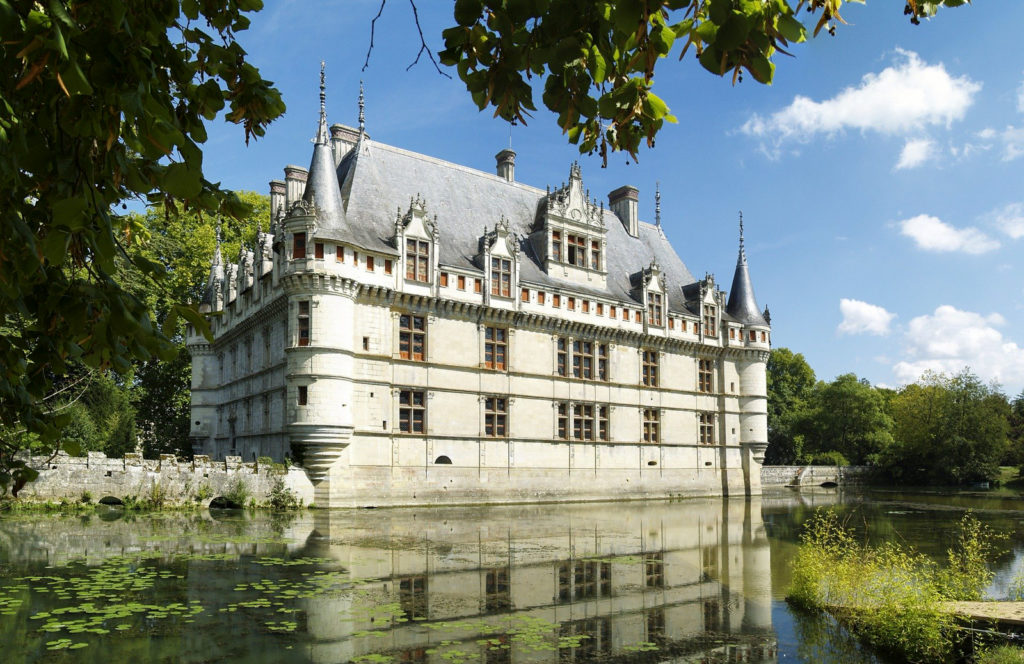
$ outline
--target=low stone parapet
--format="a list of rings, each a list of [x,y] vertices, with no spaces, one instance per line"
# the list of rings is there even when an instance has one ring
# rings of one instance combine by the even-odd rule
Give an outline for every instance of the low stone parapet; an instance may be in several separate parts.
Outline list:
[[[139,454],[127,454],[121,458],[110,458],[100,452],[89,452],[83,457],[74,457],[64,454],[28,457],[28,465],[39,472],[39,477],[25,486],[19,494],[19,498],[34,501],[49,501],[125,503],[131,500],[171,505],[208,504],[216,498],[244,498],[245,502],[266,503],[278,479],[306,505],[313,502],[313,487],[304,470],[300,467],[254,462],[246,463],[239,457],[229,457],[224,461],[212,462],[208,456],[198,455],[190,462],[165,453],[158,459],[145,459]]]
[[[856,484],[865,482],[870,476],[872,468],[868,466],[761,466],[761,482],[763,487],[774,486],[819,486],[826,483],[834,483],[840,485]]]

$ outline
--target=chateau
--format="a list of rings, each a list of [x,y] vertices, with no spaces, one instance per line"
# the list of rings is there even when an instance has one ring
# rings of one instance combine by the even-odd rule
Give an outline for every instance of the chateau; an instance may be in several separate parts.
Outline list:
[[[193,359],[191,438],[197,455],[289,458],[307,469],[320,507],[603,499],[760,493],[760,465],[766,445],[766,364],[770,350],[769,316],[757,306],[744,252],[741,221],[739,256],[728,298],[710,275],[696,280],[670,245],[660,225],[638,219],[638,189],[627,184],[609,193],[607,207],[588,196],[579,165],[570,165],[567,182],[543,190],[515,180],[515,152],[501,150],[493,175],[376,142],[365,132],[361,102],[358,128],[327,124],[321,80],[321,112],[310,167],[286,166],[284,180],[271,180],[271,220],[252,250],[243,250],[235,264],[225,264],[218,247],[201,309],[210,315],[214,342],[192,332],[187,340]]]

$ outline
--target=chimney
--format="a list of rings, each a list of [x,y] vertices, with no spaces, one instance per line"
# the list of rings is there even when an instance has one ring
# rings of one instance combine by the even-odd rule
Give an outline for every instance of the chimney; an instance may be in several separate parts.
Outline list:
[[[638,189],[630,185],[625,185],[610,192],[608,196],[610,209],[617,215],[629,234],[634,237],[639,237],[638,200]]]
[[[496,154],[497,168],[497,175],[503,178],[507,181],[512,182],[516,179],[514,178],[515,170],[515,159],[516,153],[510,149],[505,149]]]
[[[286,187],[286,205],[289,206],[303,197],[308,171],[304,168],[294,165],[289,165],[284,168]]]
[[[335,124],[330,127],[331,141],[331,145],[334,156],[335,166],[339,165],[342,160],[349,151],[358,143],[359,133],[357,129],[340,124]]]
[[[286,183],[281,180],[272,180],[269,182],[270,190],[270,221],[273,223],[277,219],[280,212],[285,206],[286,190]]]

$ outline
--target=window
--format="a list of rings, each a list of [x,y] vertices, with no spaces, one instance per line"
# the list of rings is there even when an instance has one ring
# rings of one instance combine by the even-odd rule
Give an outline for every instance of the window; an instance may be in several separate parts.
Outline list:
[[[662,326],[662,294],[648,292],[648,324],[655,326]]]
[[[427,586],[428,580],[426,576],[416,576],[399,580],[399,589],[400,607],[404,614],[404,620],[425,620],[428,616]]]
[[[576,302],[574,297],[569,297],[568,299],[568,303],[567,307],[569,311],[574,311],[576,307]]]
[[[604,305],[601,303],[597,303],[596,306],[596,313],[599,317],[600,316],[604,315]]]
[[[714,364],[712,360],[703,360],[699,360],[698,371],[698,391],[704,393],[713,393]]]
[[[761,342],[767,342],[767,333],[763,331],[761,333]]]
[[[716,308],[712,305],[704,305],[704,312],[703,321],[705,334],[711,336],[715,335],[716,328]]]
[[[508,330],[503,328],[489,327],[485,327],[485,345],[484,352],[485,358],[484,365],[486,369],[505,370],[507,367],[507,340]]]
[[[489,569],[486,574],[485,597],[485,612],[505,611],[512,608],[510,592],[510,571],[509,567]]]
[[[643,409],[643,442],[648,443],[660,443],[659,428],[660,413],[658,409]]]
[[[581,379],[592,380],[596,378],[600,380],[608,380],[608,344],[584,340],[570,340],[561,336],[556,342],[556,371],[559,376],[569,377],[569,367],[572,366],[571,377]]]
[[[306,300],[298,302],[298,314],[297,318],[298,338],[298,346],[310,346],[310,302]]]
[[[440,277],[440,284],[443,288],[448,286],[448,273],[446,272],[441,272]]]
[[[591,242],[591,269],[596,270],[600,270],[600,242],[596,240]]]
[[[401,359],[420,361],[425,360],[425,340],[426,334],[425,317],[405,314],[399,316],[399,354]]]
[[[561,304],[561,296],[558,294],[553,294],[552,298],[552,304],[554,308],[560,308]]]
[[[590,302],[587,300],[582,300],[581,303],[582,312],[585,313],[589,313],[590,309]]]
[[[589,403],[579,403],[559,402],[557,406],[557,438],[564,440],[570,440],[570,423],[571,425],[571,439],[582,441],[609,440],[608,412],[608,406]]]
[[[641,311],[639,310],[638,309],[635,313],[635,322],[637,323],[641,323],[642,321]]]
[[[503,258],[492,257],[491,262],[491,272],[490,276],[491,284],[491,295],[505,297],[511,297],[511,260]]]
[[[668,319],[668,326],[669,330],[674,330],[675,328],[675,319],[674,319],[670,317]]]
[[[707,445],[714,445],[714,414],[705,412],[700,414],[699,419],[699,443]]]
[[[614,319],[617,315],[617,307],[613,305],[611,305],[609,309],[609,316]]]
[[[336,246],[336,260],[339,262],[344,262],[345,251],[343,246]]]
[[[384,268],[385,274],[391,275],[393,271],[393,261],[390,259],[385,259],[384,264]]]
[[[478,278],[474,280],[474,292],[477,293],[481,293],[482,291],[482,280]]]
[[[314,246],[315,248],[315,259],[324,259],[324,244],[320,242],[316,242]]]
[[[749,340],[752,341],[756,341],[756,332],[752,330],[750,331],[749,332]]]
[[[594,367],[593,354],[593,343],[589,341],[575,340],[573,343],[573,378],[593,379],[594,376],[593,371]]]
[[[571,234],[567,234],[567,263],[580,267],[586,267],[586,247],[587,243],[584,237]]]
[[[560,231],[552,231],[552,258],[555,260],[560,262],[562,259],[562,244]]]
[[[538,291],[537,296],[537,302],[540,306],[541,305],[545,304],[546,296],[545,292],[541,291]]]
[[[399,430],[404,433],[425,433],[425,393],[421,390],[401,390],[399,408]]]
[[[627,321],[629,320],[629,310],[623,307],[622,312],[622,320]]]
[[[422,240],[406,239],[406,279],[421,282],[427,282],[429,273],[429,243]]]
[[[457,288],[460,290],[466,290],[466,278],[462,275],[457,275]]]
[[[353,265],[357,267],[358,267],[358,252],[354,250],[353,250],[352,254],[353,260]]]
[[[642,357],[642,381],[644,385],[654,387],[658,386],[658,351],[644,350]]]
[[[492,437],[504,437],[507,435],[508,399],[501,397],[487,397],[485,400],[485,435]]]
[[[366,258],[366,267],[367,271],[374,271],[375,267],[374,257],[369,255]]]
[[[664,581],[664,561],[662,552],[644,553],[645,579],[645,586],[649,588],[663,588],[665,584]]]
[[[306,257],[306,233],[295,233],[293,236],[293,259],[299,259]]]
[[[529,302],[530,297],[529,296],[529,290],[524,288],[525,289],[521,289],[521,301],[525,302]]]
[[[730,328],[729,331],[729,337],[731,340],[736,338],[736,331],[734,328]]]
[[[308,386],[298,386],[297,391],[297,405],[304,406],[308,404]]]

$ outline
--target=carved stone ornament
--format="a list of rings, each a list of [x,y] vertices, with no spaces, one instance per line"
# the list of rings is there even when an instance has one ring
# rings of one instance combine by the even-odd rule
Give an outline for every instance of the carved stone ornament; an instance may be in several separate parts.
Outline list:
[[[510,231],[508,219],[502,216],[495,225],[494,229],[489,231],[485,228],[482,238],[482,253],[491,253],[495,245],[499,241],[504,241],[510,254],[514,259],[518,258],[519,250],[519,240],[517,235]]]
[[[435,242],[439,239],[439,232],[436,215],[432,218],[429,216],[425,199],[418,194],[415,197],[410,199],[410,203],[407,210],[403,215],[399,207],[396,217],[395,224],[394,240],[397,244],[398,240],[403,236],[410,223],[415,219],[420,219],[426,231]]]
[[[548,193],[542,203],[542,211],[549,215],[555,215],[564,219],[570,219],[576,222],[604,228],[603,209],[590,199],[589,192],[584,190],[579,163],[574,162],[570,169],[570,176],[568,184],[563,183],[561,187]]]

